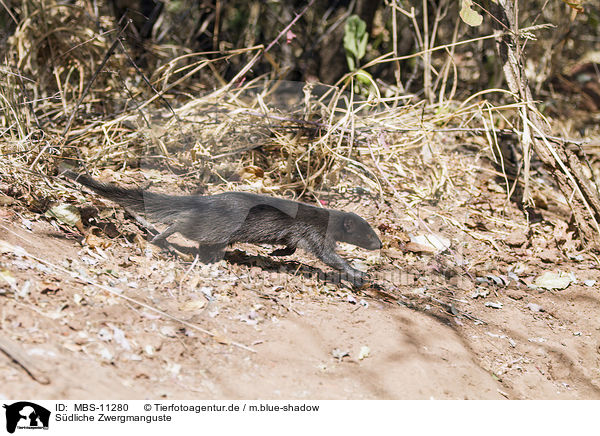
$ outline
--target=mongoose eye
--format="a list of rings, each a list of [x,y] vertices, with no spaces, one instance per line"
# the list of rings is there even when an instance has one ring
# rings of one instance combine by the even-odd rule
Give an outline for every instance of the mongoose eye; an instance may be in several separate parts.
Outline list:
[[[356,224],[352,218],[345,218],[343,224],[344,228],[347,232],[351,233],[355,231]]]

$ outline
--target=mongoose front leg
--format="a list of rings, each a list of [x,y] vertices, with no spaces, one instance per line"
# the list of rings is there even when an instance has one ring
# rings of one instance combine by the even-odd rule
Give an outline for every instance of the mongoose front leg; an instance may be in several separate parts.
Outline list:
[[[151,243],[172,254],[173,255],[177,256],[179,255],[172,245],[168,242],[166,238],[174,233],[178,232],[178,227],[176,225],[172,225],[165,230],[165,231],[154,236],[150,241]]]
[[[179,231],[179,223],[175,223],[170,226],[164,231],[153,237],[150,242],[154,244],[159,245],[160,242],[163,241],[169,236]]]
[[[335,244],[323,244],[321,250],[317,250],[314,254],[327,265],[341,272],[342,274],[341,278],[346,280],[357,286],[362,286],[367,276],[367,274],[354,268],[344,259],[335,252]]]

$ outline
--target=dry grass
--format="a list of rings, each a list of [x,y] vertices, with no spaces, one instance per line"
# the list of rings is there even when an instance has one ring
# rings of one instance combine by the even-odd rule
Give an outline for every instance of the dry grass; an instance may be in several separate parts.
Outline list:
[[[493,34],[459,41],[456,28],[449,43],[436,44],[438,25],[447,10],[437,9],[433,23],[418,24],[413,12],[397,8],[396,12],[411,17],[422,50],[408,57],[392,52],[362,66],[367,71],[408,58],[420,59],[425,69],[424,99],[401,92],[400,87],[374,80],[367,94],[355,92],[361,88],[350,72],[335,87],[286,82],[272,74],[247,80],[251,68],[264,51],[263,45],[220,53],[190,53],[167,60],[147,78],[136,66],[126,47],[116,40],[117,31],[93,32],[96,25],[80,4],[27,1],[28,18],[22,22],[8,43],[16,61],[0,70],[0,144],[2,181],[31,205],[35,198],[55,198],[48,176],[54,173],[59,160],[66,160],[94,173],[104,168],[122,169],[142,167],[175,172],[192,185],[223,184],[220,189],[243,189],[316,199],[321,191],[361,188],[378,195],[402,198],[409,213],[416,205],[453,195],[455,184],[477,176],[478,169],[462,167],[453,149],[463,143],[505,168],[498,138],[509,131],[524,136],[519,120],[523,104],[500,104],[503,95],[512,96],[503,89],[485,89],[457,101],[456,84],[461,80],[454,56],[456,47],[489,39]],[[251,58],[232,80],[226,81],[220,73],[222,64],[239,57]],[[524,154],[525,193],[529,193],[529,153]],[[507,195],[516,186],[504,176]]]

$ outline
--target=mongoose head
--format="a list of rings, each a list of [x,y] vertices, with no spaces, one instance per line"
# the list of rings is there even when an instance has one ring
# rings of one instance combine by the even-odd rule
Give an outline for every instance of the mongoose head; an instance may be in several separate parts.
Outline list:
[[[335,238],[337,241],[349,243],[370,250],[374,250],[382,248],[382,242],[368,222],[356,214],[344,212],[338,215],[335,225]]]

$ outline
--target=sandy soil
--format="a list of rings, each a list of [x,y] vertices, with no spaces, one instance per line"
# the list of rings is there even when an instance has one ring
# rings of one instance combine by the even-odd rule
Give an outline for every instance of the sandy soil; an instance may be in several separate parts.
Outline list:
[[[319,262],[300,253],[284,259],[269,258],[267,247],[238,246],[231,249],[226,261],[206,266],[175,258],[140,242],[129,242],[120,234],[112,239],[102,232],[83,240],[77,231],[53,226],[49,220],[13,204],[0,207],[0,326],[4,353],[0,353],[0,398],[139,399],[147,398],[225,399],[600,399],[600,299],[597,285],[588,280],[600,280],[597,258],[586,254],[569,257],[556,229],[564,229],[551,212],[546,220],[527,229],[519,217],[514,225],[495,220],[482,227],[481,222],[464,221],[476,237],[461,237],[438,204],[426,217],[429,227],[451,239],[455,254],[438,255],[418,253],[399,244],[402,234],[414,230],[418,224],[394,220],[393,207],[377,210],[367,200],[363,215],[381,230],[385,248],[379,255],[342,246],[341,254],[367,264],[376,277],[373,285],[357,290],[321,280],[309,273],[326,269]],[[559,270],[574,274],[578,281],[561,290],[532,289],[526,285],[545,272]],[[457,267],[457,245],[474,281]],[[501,194],[485,191],[486,202],[503,201]],[[116,226],[136,227],[117,213]],[[180,319],[183,323],[159,314],[153,308]],[[512,270],[513,281],[496,284],[494,280],[506,280]],[[526,242],[519,233],[530,232]]]

